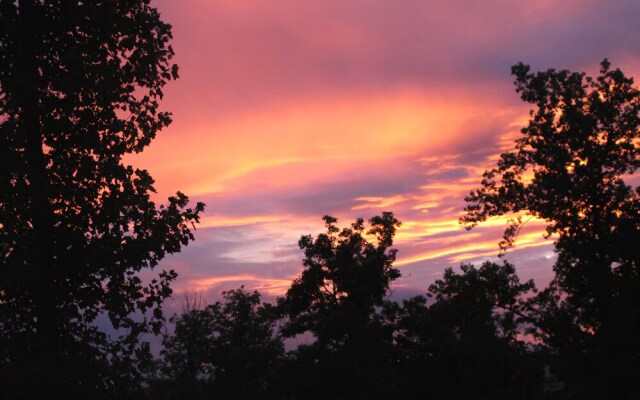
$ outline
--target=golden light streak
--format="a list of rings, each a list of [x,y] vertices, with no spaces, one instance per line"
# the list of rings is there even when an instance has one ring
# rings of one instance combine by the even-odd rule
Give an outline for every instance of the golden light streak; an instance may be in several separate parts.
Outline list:
[[[445,218],[438,220],[410,221],[405,221],[395,236],[399,240],[405,240],[438,235],[448,233],[457,232],[464,233],[464,227],[459,223],[458,219]],[[501,216],[493,217],[483,222],[475,229],[501,227],[506,227],[512,215]],[[542,228],[545,223],[541,220],[532,218],[524,225],[528,228]]]
[[[454,256],[447,259],[451,262],[460,262],[472,258],[497,256],[499,252],[496,240],[491,241],[473,242],[472,244],[452,246],[453,247],[443,249],[442,246],[433,245],[439,249],[404,258],[400,255],[395,264],[399,266],[450,256]],[[546,246],[554,243],[550,240],[546,240],[542,237],[540,232],[532,232],[532,233],[521,235],[516,243],[510,250],[523,249],[541,246]]]

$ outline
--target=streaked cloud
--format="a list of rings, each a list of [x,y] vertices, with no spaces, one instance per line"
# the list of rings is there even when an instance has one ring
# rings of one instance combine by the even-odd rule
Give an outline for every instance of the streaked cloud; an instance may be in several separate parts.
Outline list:
[[[533,69],[564,68],[596,72],[598,64],[605,56],[630,75],[640,76],[640,3],[634,0],[610,2],[583,0],[522,2],[505,0],[471,1],[401,1],[370,0],[306,2],[295,0],[258,1],[196,0],[182,1],[156,0],[163,17],[174,26],[176,58],[182,77],[167,88],[163,106],[174,113],[174,123],[132,162],[151,171],[161,199],[179,189],[208,206],[194,243],[162,264],[178,269],[177,292],[197,288],[215,297],[217,292],[244,284],[271,296],[282,293],[301,269],[301,254],[296,244],[301,234],[321,232],[324,213],[338,217],[341,225],[391,209],[404,223],[397,236],[398,264],[404,276],[395,286],[403,293],[421,292],[445,267],[496,258],[506,219],[494,219],[468,233],[458,223],[467,193],[478,186],[483,171],[495,163],[500,152],[509,149],[528,119],[528,108],[514,92],[508,68],[519,60],[531,64]],[[525,276],[548,282],[554,257],[550,240],[542,238],[541,223],[532,221],[521,233],[516,247],[506,255]]]

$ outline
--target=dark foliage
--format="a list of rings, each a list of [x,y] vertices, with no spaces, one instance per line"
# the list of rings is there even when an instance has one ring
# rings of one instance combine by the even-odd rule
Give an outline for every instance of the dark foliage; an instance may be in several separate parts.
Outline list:
[[[463,265],[461,275],[450,269],[446,270],[443,279],[436,281],[429,289],[427,296],[418,296],[405,300],[401,304],[387,303],[385,317],[389,325],[394,327],[393,369],[396,370],[397,382],[402,398],[411,399],[433,398],[438,399],[534,399],[540,392],[540,367],[532,348],[524,344],[519,333],[523,331],[526,322],[523,314],[523,296],[534,290],[532,282],[520,283],[513,267],[509,264],[499,265],[487,262],[478,269],[470,265]]]
[[[122,163],[125,155],[143,150],[161,129],[170,123],[170,114],[158,110],[164,84],[177,77],[177,67],[171,63],[170,28],[146,0],[72,1],[0,1],[0,296],[0,378],[5,396],[80,397],[121,396],[137,388],[149,354],[147,345],[138,339],[144,333],[158,333],[163,321],[160,305],[171,292],[169,284],[177,275],[172,271],[163,271],[149,285],[142,282],[137,272],[155,266],[167,253],[174,253],[193,239],[191,229],[204,205],[187,208],[188,198],[180,193],[159,207],[150,200],[154,182],[148,173]],[[111,323],[117,332],[113,339],[96,326]]]
[[[165,336],[164,344],[162,370],[164,377],[176,383],[170,386],[174,392],[165,390],[166,380],[159,380],[155,385],[153,398],[187,398],[192,399],[219,398],[232,399],[265,398],[270,388],[269,384],[278,362],[282,359],[284,351],[281,339],[276,336],[275,325],[279,317],[272,305],[260,302],[260,295],[256,292],[248,292],[241,288],[223,293],[224,302],[217,302],[202,309],[194,309],[186,311],[179,316],[174,316],[175,330],[173,334]]]
[[[337,220],[329,216],[323,218],[326,224],[327,232],[319,235],[315,239],[309,235],[301,238],[298,244],[305,254],[303,262],[305,268],[300,277],[293,282],[281,304],[284,311],[290,319],[284,331],[288,337],[310,331],[317,337],[319,346],[330,350],[338,348],[365,327],[370,320],[375,306],[381,306],[391,281],[400,276],[399,271],[392,266],[397,251],[391,248],[395,232],[400,223],[390,212],[370,219],[370,228],[366,230],[363,219],[358,219],[348,228],[339,229],[335,224]],[[373,241],[369,241],[365,235],[370,235]]]
[[[279,300],[279,305],[287,319],[282,331],[284,336],[288,337],[311,332],[317,340],[313,344],[299,348],[288,366],[289,384],[285,386],[287,393],[295,398],[320,398],[329,396],[336,399],[366,397],[380,398],[386,395],[393,395],[392,388],[384,376],[387,371],[387,349],[391,344],[391,331],[385,330],[376,316],[378,308],[382,306],[391,282],[401,275],[392,265],[397,251],[391,247],[396,230],[400,223],[389,211],[370,219],[368,230],[362,219],[358,219],[348,228],[339,229],[336,225],[336,219],[329,216],[324,216],[327,231],[314,238],[310,235],[301,237],[299,244],[305,255],[303,262],[304,270],[300,277],[293,282],[285,297]]]
[[[497,167],[485,173],[481,188],[468,197],[467,213],[461,220],[470,228],[492,216],[513,213],[525,213],[547,221],[547,234],[555,235],[558,260],[554,267],[556,276],[550,287],[534,301],[546,342],[558,350],[564,362],[563,374],[569,385],[568,394],[577,398],[637,398],[640,349],[638,271],[640,260],[640,189],[625,184],[624,175],[635,173],[640,165],[640,90],[619,70],[613,70],[605,59],[597,78],[588,77],[583,73],[550,70],[531,74],[528,66],[520,64],[513,67],[516,87],[523,100],[535,106],[529,123],[516,143],[515,150],[501,155]],[[506,230],[503,248],[512,243],[522,223],[520,214]]]

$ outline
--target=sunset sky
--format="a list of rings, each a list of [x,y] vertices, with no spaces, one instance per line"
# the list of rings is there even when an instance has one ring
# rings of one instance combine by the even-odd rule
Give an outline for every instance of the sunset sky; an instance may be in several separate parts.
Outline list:
[[[298,0],[157,0],[152,2],[173,27],[175,59],[180,68],[180,78],[166,87],[163,108],[173,113],[174,123],[163,131],[146,151],[131,160],[136,166],[148,169],[156,181],[160,201],[178,190],[207,205],[206,214],[196,232],[196,241],[161,264],[162,269],[174,268],[181,275],[174,286],[175,291],[198,290],[210,301],[219,298],[219,291],[244,285],[270,296],[282,294],[302,269],[297,241],[302,234],[322,232],[324,214],[333,215],[342,227],[358,216],[366,218],[390,210],[404,223],[395,240],[399,251],[397,264],[403,275],[393,286],[397,296],[424,292],[446,267],[496,258],[505,220],[491,221],[467,233],[458,223],[467,193],[479,185],[482,172],[493,165],[499,153],[510,148],[527,120],[529,108],[514,91],[509,67],[522,60],[536,70],[555,68],[597,73],[599,63],[606,57],[628,75],[640,78],[640,1],[634,0],[495,1],[341,0],[304,1]],[[552,242],[542,239],[541,224],[529,223],[507,258],[515,264],[522,278],[534,278],[542,284],[550,279],[554,256]]]

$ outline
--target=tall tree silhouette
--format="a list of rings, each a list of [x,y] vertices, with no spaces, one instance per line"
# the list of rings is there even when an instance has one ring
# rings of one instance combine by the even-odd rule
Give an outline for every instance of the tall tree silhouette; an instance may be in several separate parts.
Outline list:
[[[336,225],[337,219],[329,216],[324,217],[327,233],[319,234],[315,239],[311,235],[303,236],[298,243],[305,255],[303,263],[305,268],[300,277],[293,282],[282,303],[290,321],[285,331],[292,335],[309,331],[313,333],[322,347],[334,347],[344,340],[347,335],[368,322],[375,305],[382,305],[390,283],[401,275],[392,265],[395,259],[396,250],[391,248],[396,229],[401,224],[390,211],[370,219],[370,227],[367,231],[363,219],[358,219],[348,228],[339,229]],[[373,241],[369,241],[365,235],[371,235]]]
[[[162,321],[160,304],[171,292],[169,285],[176,275],[173,271],[163,272],[147,286],[137,274],[144,268],[152,268],[168,253],[177,252],[193,238],[191,229],[204,205],[187,208],[188,198],[180,193],[170,198],[167,205],[156,206],[150,198],[154,183],[148,172],[123,164],[123,155],[142,151],[162,128],[170,124],[170,114],[158,110],[164,84],[177,77],[177,68],[172,63],[171,30],[147,0],[63,1],[16,0],[0,2],[0,250],[2,270],[0,276],[0,372],[3,381],[19,385],[22,378],[33,382],[15,392],[45,391],[47,396],[107,391],[127,387],[122,383],[139,374],[137,365],[128,361],[143,361],[145,351],[137,341],[139,334],[158,330]],[[96,326],[97,318],[108,318],[123,336],[112,342]],[[147,318],[131,318],[134,312],[149,313]],[[11,386],[3,383],[3,391],[11,391]]]
[[[383,379],[384,372],[385,345],[391,345],[392,331],[384,329],[376,316],[376,306],[382,306],[391,282],[401,275],[393,265],[397,251],[392,248],[394,235],[400,223],[390,211],[370,219],[368,230],[362,219],[357,219],[350,227],[341,229],[336,226],[336,218],[324,216],[327,231],[315,237],[308,235],[301,238],[298,244],[305,254],[303,272],[293,283],[280,303],[288,320],[282,330],[283,335],[289,337],[307,332],[313,334],[317,340],[311,346],[303,346],[298,350],[295,362],[291,371],[291,387],[295,398],[323,398],[329,395],[333,398],[382,398],[393,386]],[[327,386],[325,382],[332,382],[333,386]]]
[[[545,293],[546,305],[555,307],[554,315],[570,318],[574,335],[556,343],[580,343],[572,353],[573,371],[585,371],[575,386],[583,388],[584,396],[634,398],[638,396],[639,330],[638,267],[640,262],[640,188],[627,186],[623,175],[635,173],[640,165],[640,90],[618,69],[612,70],[606,59],[601,65],[600,75],[596,78],[588,77],[583,73],[550,70],[532,74],[528,66],[520,64],[513,67],[516,89],[524,101],[535,105],[528,126],[522,129],[523,136],[516,141],[515,150],[501,154],[497,167],[485,172],[482,187],[467,197],[467,214],[460,220],[470,228],[492,216],[513,213],[519,214],[506,230],[502,246],[506,248],[512,243],[522,223],[522,214],[528,214],[547,221],[547,234],[555,235],[558,260],[555,266],[556,277],[550,289]],[[554,290],[563,293],[553,295]]]

